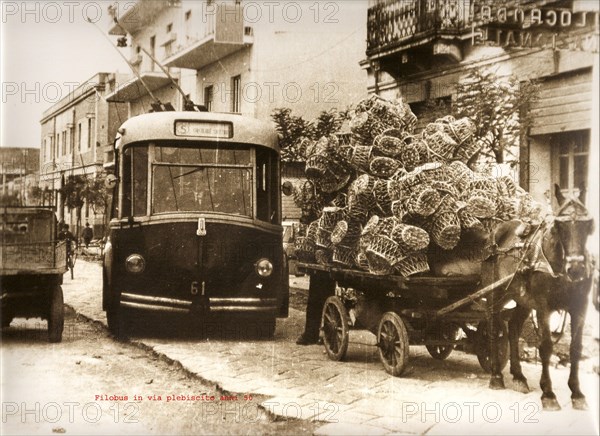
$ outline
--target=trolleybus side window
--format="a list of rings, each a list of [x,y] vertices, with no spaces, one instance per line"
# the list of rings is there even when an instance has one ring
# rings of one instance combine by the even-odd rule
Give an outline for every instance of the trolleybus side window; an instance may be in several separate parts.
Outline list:
[[[122,182],[121,213],[121,217],[127,217],[131,216],[131,164],[132,160],[131,156],[132,152],[132,148],[130,147],[123,151],[122,172]]]
[[[279,178],[276,155],[274,151],[266,149],[257,149],[256,154],[256,180],[257,202],[257,218],[263,221],[275,223],[279,222],[279,213],[278,194]]]
[[[148,150],[147,146],[138,146],[133,148],[133,160],[132,164],[133,172],[132,176],[133,184],[133,204],[134,216],[145,216],[147,213],[147,195],[148,173]]]
[[[122,213],[122,217],[126,217],[131,216],[133,211],[133,216],[142,216],[146,215],[147,203],[147,195],[148,151],[147,146],[138,146],[128,147],[123,153],[123,173],[122,178],[123,182]]]

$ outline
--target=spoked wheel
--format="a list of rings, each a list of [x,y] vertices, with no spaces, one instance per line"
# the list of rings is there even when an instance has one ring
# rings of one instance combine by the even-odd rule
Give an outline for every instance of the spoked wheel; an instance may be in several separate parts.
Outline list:
[[[489,327],[487,321],[481,321],[478,326],[475,336],[475,349],[479,363],[483,370],[488,373],[491,373],[491,357],[490,346]],[[509,341],[507,328],[505,322],[500,321],[502,323],[500,328],[496,327],[496,335],[498,342],[498,347],[499,353],[498,358],[501,372],[504,369],[508,362],[509,358]]]
[[[340,361],[345,357],[347,351],[349,340],[349,327],[350,323],[348,314],[346,308],[340,298],[336,296],[330,296],[326,301],[323,308],[322,317],[322,321],[323,341],[327,354],[331,360]]]
[[[64,305],[63,294],[61,286],[57,285],[51,289],[50,302],[48,309],[48,338],[49,342],[54,343],[61,342],[64,325]]]
[[[407,330],[400,316],[393,312],[385,312],[381,319],[378,328],[377,336],[379,357],[387,373],[396,376],[400,376],[404,370],[409,356],[409,342]]]
[[[449,342],[457,340],[459,333],[459,327],[453,324],[435,324],[430,331],[427,338],[439,341],[447,341]],[[425,345],[430,355],[435,359],[440,360],[444,360],[451,354],[455,347],[456,346],[452,344],[447,345]]]

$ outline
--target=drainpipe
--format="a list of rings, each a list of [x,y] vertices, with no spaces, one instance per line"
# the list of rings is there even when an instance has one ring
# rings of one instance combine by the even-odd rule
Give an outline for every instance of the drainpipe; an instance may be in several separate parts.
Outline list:
[[[598,123],[591,121],[589,164],[587,187],[587,204],[596,224],[594,234],[588,238],[587,243],[589,252],[596,256],[600,256],[600,244],[598,226],[600,215],[600,205],[598,197],[600,194],[600,183],[598,173],[594,166],[600,159],[599,147],[600,143],[600,133]],[[597,120],[600,115],[600,107],[598,94],[600,91],[600,77],[599,61],[600,55],[597,53],[592,53],[594,60],[592,70],[592,113],[591,120]]]

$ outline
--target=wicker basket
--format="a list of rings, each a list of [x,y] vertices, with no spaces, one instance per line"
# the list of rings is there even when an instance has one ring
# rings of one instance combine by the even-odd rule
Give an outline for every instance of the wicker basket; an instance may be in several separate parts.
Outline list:
[[[461,209],[466,208],[467,204],[463,202],[456,199],[458,198],[450,194],[445,194],[441,199],[437,212],[440,213],[448,212],[457,213]]]
[[[332,232],[336,224],[344,218],[344,209],[333,207],[325,207],[317,223],[318,223],[316,234],[316,243],[317,247],[328,249],[332,246],[331,235],[332,237]]]
[[[375,198],[376,204],[378,208],[384,216],[392,216],[392,211],[391,207],[392,203],[392,199],[388,189],[389,181],[381,179],[375,182],[374,191]]]
[[[441,198],[437,190],[428,185],[418,185],[412,192],[406,203],[407,208],[409,212],[417,214],[421,216],[430,216],[436,211],[440,204]]]
[[[402,255],[399,245],[389,237],[382,235],[376,235],[371,238],[369,245],[365,251],[370,271],[375,274],[386,274],[391,272],[393,266]]]
[[[470,138],[462,143],[455,151],[454,155],[454,159],[466,163],[472,160],[475,155],[480,151],[482,147],[481,143],[474,140],[474,138]]]
[[[467,204],[467,212],[477,218],[490,218],[496,215],[497,210],[496,203],[497,196],[487,191],[479,190],[468,191],[468,194],[465,200]]]
[[[435,181],[452,181],[452,171],[448,165],[438,162],[429,162],[418,167],[412,172],[418,184],[430,184]]]
[[[475,177],[473,172],[465,163],[458,161],[454,161],[449,164],[449,168],[454,185],[462,192],[462,191],[466,190],[469,184]]]
[[[479,219],[475,217],[466,210],[466,208],[458,210],[457,214],[459,218],[462,228],[467,229],[483,229],[483,225]]]
[[[325,207],[319,220],[319,227],[324,228],[331,231],[339,221],[341,221],[344,217],[344,209],[337,207]]]
[[[391,239],[398,243],[400,247],[403,251],[408,253],[423,250],[428,246],[430,241],[429,234],[422,228],[402,223],[398,223],[394,227],[391,234]]]
[[[316,248],[316,236],[318,225],[318,221],[312,221],[307,227],[305,235],[297,237],[294,243],[294,250],[297,257],[300,261],[310,262],[314,261],[314,256]]]
[[[305,171],[306,175],[311,178],[318,178],[323,176],[328,169],[329,165],[329,159],[327,156],[315,154],[307,158],[306,162]]]
[[[418,121],[417,117],[411,110],[409,105],[408,104],[404,104],[405,110],[406,111],[404,116],[402,119],[404,130],[410,133],[412,133],[417,125],[417,121]]]
[[[397,137],[380,135],[375,140],[373,146],[374,150],[381,155],[391,157],[395,157],[399,155],[403,146],[403,141]]]
[[[404,144],[400,153],[399,158],[407,171],[411,171],[415,168],[423,164],[429,160],[429,153],[426,142],[422,138],[410,136],[407,136],[404,141]]]
[[[459,191],[457,187],[454,183],[446,181],[431,181],[431,187],[437,190],[442,195],[450,195],[454,197],[458,198],[460,195]]]
[[[296,256],[300,261],[309,262],[313,262],[316,246],[315,241],[307,236],[300,236],[295,239],[294,245],[294,251]]]
[[[508,176],[503,176],[498,179],[498,188],[502,196],[506,197],[515,198],[517,194],[517,186],[512,178]]]
[[[326,193],[333,193],[340,190],[347,185],[348,181],[350,180],[351,174],[345,170],[342,166],[329,166],[327,170],[324,175],[316,180],[317,184],[322,191]]]
[[[378,177],[387,178],[393,175],[401,165],[399,161],[393,158],[389,157],[379,156],[381,157],[373,157],[370,162],[369,169],[370,169],[370,173]]]
[[[336,224],[331,232],[331,242],[335,245],[339,244],[344,238],[345,237],[348,230],[348,222],[344,220],[341,220]]]
[[[339,264],[343,266],[350,267],[354,265],[356,256],[356,251],[355,247],[346,246],[342,245],[336,245],[333,250],[332,262]]]
[[[367,222],[363,227],[361,233],[361,237],[370,237],[376,234],[378,228],[380,224],[381,218],[377,215],[373,215]]]
[[[392,137],[400,139],[404,138],[406,134],[405,134],[404,130],[403,130],[399,128],[390,128],[385,130],[378,136],[381,137],[385,136],[390,137]]]
[[[395,218],[400,221],[403,221],[405,217],[409,213],[408,209],[406,205],[406,200],[395,200],[393,201],[392,202],[392,213]]]
[[[450,135],[443,131],[438,130],[423,138],[427,144],[429,151],[433,157],[442,162],[448,162],[453,158],[455,151],[458,145]]]
[[[354,145],[350,158],[350,164],[354,169],[365,172],[369,171],[369,165],[371,157],[373,150],[373,146]]]
[[[510,197],[503,197],[498,199],[497,206],[497,217],[504,220],[509,220],[519,218],[519,209],[520,203],[518,198]]]
[[[458,244],[461,234],[461,225],[456,213],[449,212],[446,212],[435,215],[431,232],[431,237],[437,245],[446,250],[451,250]]]
[[[472,138],[475,132],[476,128],[475,124],[469,117],[464,117],[449,123],[452,135],[455,140],[459,145],[464,143]]]
[[[402,259],[394,265],[394,268],[400,276],[406,277],[412,275],[429,271],[429,266],[426,254],[422,253],[413,253]]]
[[[467,186],[467,190],[472,191],[478,190],[487,192],[493,195],[498,194],[498,183],[496,179],[489,177],[476,177],[471,180]]]

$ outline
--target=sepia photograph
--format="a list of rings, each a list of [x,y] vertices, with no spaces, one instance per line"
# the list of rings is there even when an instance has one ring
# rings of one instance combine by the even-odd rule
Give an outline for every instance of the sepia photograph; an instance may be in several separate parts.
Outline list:
[[[0,277],[1,435],[600,435],[600,408],[600,3],[595,0],[29,0],[1,2]]]

